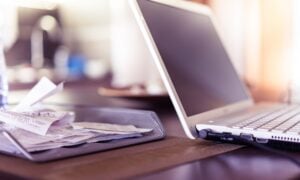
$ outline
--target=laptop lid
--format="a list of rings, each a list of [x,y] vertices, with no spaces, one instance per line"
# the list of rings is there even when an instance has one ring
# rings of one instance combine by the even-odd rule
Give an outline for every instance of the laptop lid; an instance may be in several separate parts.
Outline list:
[[[210,10],[205,6],[195,3],[177,0],[130,0],[131,6],[153,57],[179,117],[181,123],[187,136],[191,138],[196,138],[197,134],[195,126],[197,124],[238,110],[252,105],[253,103],[244,85],[240,80],[233,66],[215,27]]]

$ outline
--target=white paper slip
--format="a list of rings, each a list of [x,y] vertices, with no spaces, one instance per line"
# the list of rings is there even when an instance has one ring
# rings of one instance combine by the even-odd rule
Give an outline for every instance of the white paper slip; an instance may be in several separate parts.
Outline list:
[[[46,77],[43,77],[30,91],[20,103],[14,108],[13,107],[13,111],[21,112],[30,110],[31,107],[37,103],[40,102],[46,98],[55,94],[63,90],[63,83],[61,83],[58,85],[56,85]]]
[[[8,130],[30,153],[32,150],[36,151],[50,149],[65,146],[75,145],[79,143],[85,143],[86,141],[87,140],[97,136],[97,134],[90,132],[84,132],[80,130],[74,130],[65,128],[57,129],[50,131],[54,134],[48,134],[44,136],[39,135],[17,128],[16,128]]]
[[[65,146],[61,143],[47,143],[49,144],[44,144],[36,145],[25,147],[28,152],[34,152],[48,150],[63,147],[61,146]]]
[[[75,122],[71,124],[74,129],[78,129],[101,130],[105,131],[122,132],[128,132],[145,133],[153,131],[151,130],[153,129],[139,128],[138,128],[133,125],[128,125],[110,124],[106,123],[88,122]]]
[[[18,128],[17,128],[8,131],[25,147],[31,146],[39,144],[47,143],[52,141],[52,142],[58,139],[60,139],[60,137],[56,136],[55,137],[51,136],[43,136],[32,133]]]
[[[103,130],[95,129],[91,129],[85,128],[80,130],[85,130],[85,131],[98,133],[102,134],[117,135],[124,135],[137,133],[138,132],[126,131],[127,132],[119,131]]]
[[[28,115],[16,112],[8,111],[4,110],[0,110],[0,121],[4,122],[10,125],[26,130],[30,132],[35,133],[41,135],[46,135],[47,132],[50,127],[55,121],[59,121],[60,119],[53,118],[53,117],[33,116]]]
[[[73,122],[74,122],[75,118],[75,114],[74,112],[60,111],[40,111],[38,112],[24,112],[20,113],[23,114],[27,116],[29,116],[33,118],[39,117],[40,118],[48,118],[56,120],[53,125],[54,126],[59,126],[68,125]]]
[[[80,136],[72,138],[61,139],[60,141],[47,142],[33,145],[32,144],[28,144],[24,145],[24,146],[28,152],[34,152],[48,150],[63,147],[75,146],[80,145],[85,143],[89,143],[104,142],[114,140],[129,138],[135,138],[140,137],[143,135],[139,133],[133,133],[135,134],[117,135],[110,135],[102,134],[95,137],[91,137],[85,136],[86,137]]]
[[[4,124],[1,124],[0,127],[4,128],[10,132],[23,146],[28,152],[32,152],[48,150],[57,148],[62,147],[78,145],[85,143],[89,143],[102,142],[121,139],[130,138],[134,138],[144,136],[140,133],[132,132],[131,133],[127,132],[125,134],[118,132],[116,132],[120,134],[112,134],[111,135],[112,131],[108,131],[105,133],[101,133],[94,131],[90,131],[86,129],[74,129],[69,125],[54,127],[49,128],[47,134],[43,136],[35,134],[31,132],[17,128],[13,128]]]
[[[121,134],[107,135],[103,135],[91,138],[92,139],[87,140],[87,143],[104,142],[105,141],[117,140],[121,139],[130,138],[142,137],[143,135],[140,133],[133,133],[129,134]]]
[[[61,128],[50,128],[46,136],[53,137],[61,137],[56,141],[59,142],[70,142],[74,143],[80,141],[84,140],[83,139],[79,137],[85,137],[85,139],[87,139],[98,135],[94,133],[89,131],[85,131],[80,129],[76,130],[75,129],[71,129],[71,127],[63,128],[63,127]]]

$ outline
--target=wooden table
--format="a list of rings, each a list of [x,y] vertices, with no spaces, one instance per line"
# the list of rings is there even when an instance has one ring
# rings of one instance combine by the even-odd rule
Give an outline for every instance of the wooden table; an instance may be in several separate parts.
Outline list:
[[[3,155],[0,155],[0,177],[8,179],[15,178],[42,179],[114,179],[125,178],[152,179],[283,179],[300,178],[299,173],[299,168],[287,160],[270,153],[248,147],[240,148],[241,146],[203,141],[188,140],[185,136],[170,102],[167,100],[160,100],[160,99],[144,101],[124,99],[102,97],[97,94],[97,85],[93,84],[79,87],[81,86],[67,85],[65,92],[46,101],[49,103],[54,103],[59,104],[70,103],[79,105],[95,105],[101,107],[126,107],[151,110],[156,111],[161,119],[167,131],[167,138],[161,141],[153,142],[140,145],[103,152],[62,160],[39,164],[16,158]],[[15,102],[26,92],[22,91],[15,91],[9,102]],[[300,158],[300,153],[290,153],[296,158]]]

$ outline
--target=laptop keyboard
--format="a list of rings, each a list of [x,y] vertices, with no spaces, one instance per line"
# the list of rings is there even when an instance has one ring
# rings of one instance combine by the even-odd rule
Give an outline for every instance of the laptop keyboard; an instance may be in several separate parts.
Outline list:
[[[279,109],[275,109],[268,111],[260,113],[252,117],[248,118],[243,121],[238,122],[231,125],[232,128],[240,128],[248,130],[253,130],[266,131],[283,133],[294,134],[299,134],[300,130],[300,106],[284,106]]]

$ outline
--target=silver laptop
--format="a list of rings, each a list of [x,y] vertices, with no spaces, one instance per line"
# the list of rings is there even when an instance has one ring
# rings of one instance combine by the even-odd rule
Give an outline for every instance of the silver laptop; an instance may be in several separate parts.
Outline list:
[[[178,115],[186,135],[190,138],[204,138],[216,140],[234,141],[236,136],[261,143],[279,142],[295,144],[300,143],[300,108],[295,105],[273,104],[254,104],[253,100],[247,90],[245,85],[240,79],[232,64],[229,56],[225,49],[215,24],[211,11],[205,6],[199,4],[186,1],[174,0],[131,0],[130,4],[153,57]]]

